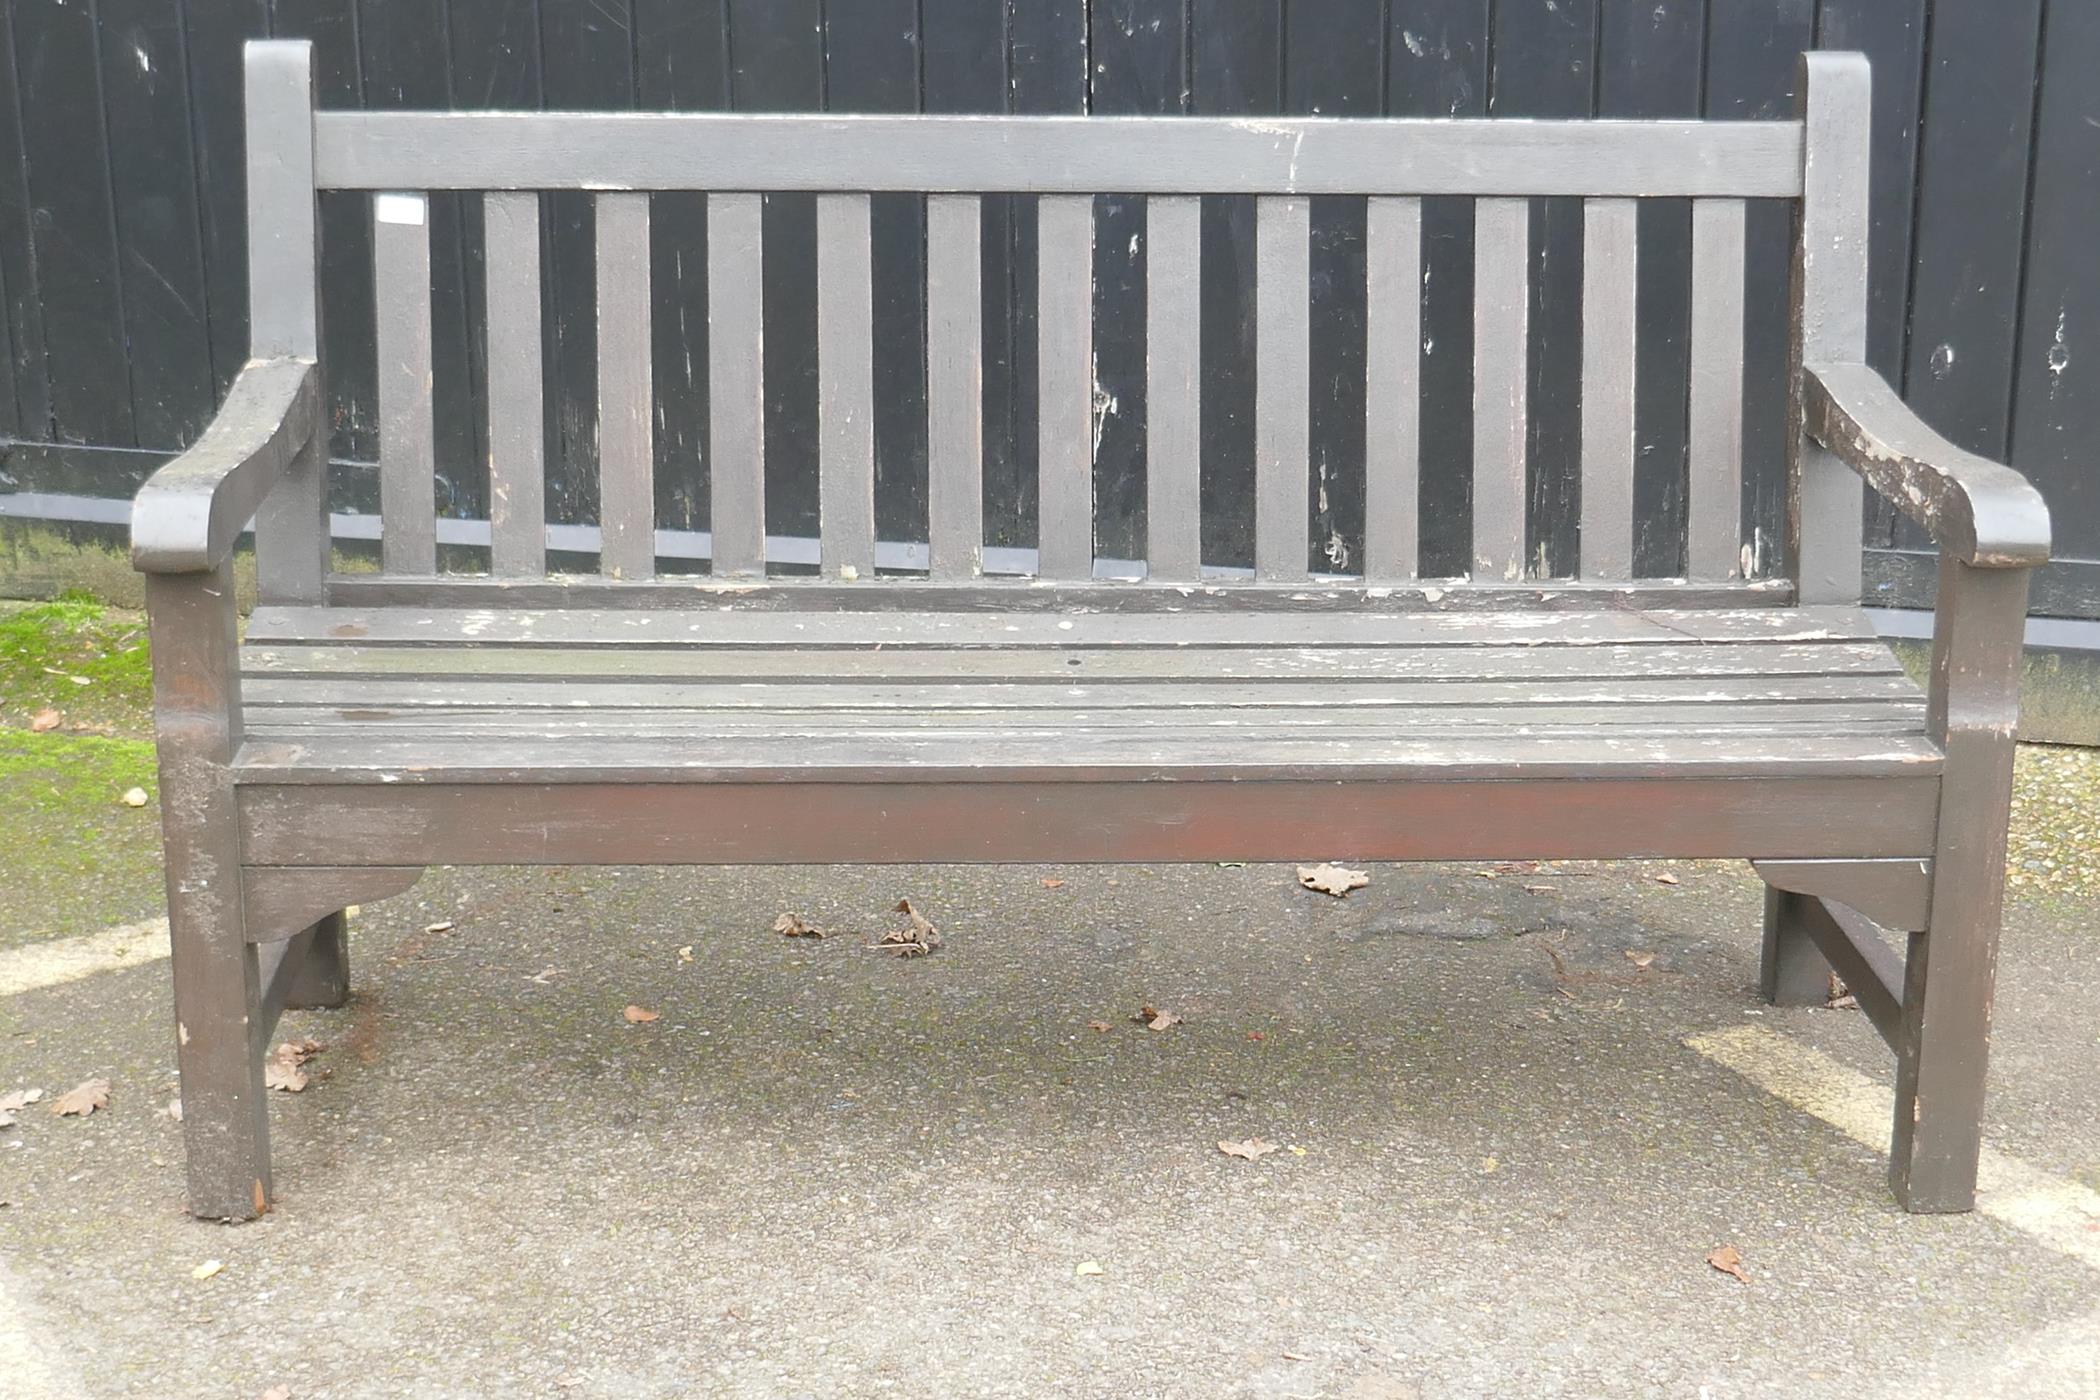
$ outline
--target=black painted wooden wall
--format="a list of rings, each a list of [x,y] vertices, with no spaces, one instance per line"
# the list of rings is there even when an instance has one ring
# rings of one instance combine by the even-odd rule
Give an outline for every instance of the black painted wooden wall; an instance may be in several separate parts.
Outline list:
[[[2083,0],[978,0],[7,0],[0,21],[0,488],[124,497],[155,461],[193,438],[245,354],[238,44],[251,35],[311,36],[328,105],[686,109],[1760,117],[1787,113],[1796,51],[1811,46],[1865,49],[1876,65],[1871,356],[1932,422],[1965,446],[2010,457],[2037,479],[2055,508],[2061,562],[2037,585],[2037,612],[2100,617],[2100,281],[2090,250],[2100,211],[2100,7]],[[1252,473],[1251,205],[1212,199],[1204,212],[1206,557],[1245,562]],[[1349,568],[1361,539],[1362,206],[1318,200],[1314,214],[1316,527],[1337,567]],[[1577,207],[1553,200],[1534,223],[1532,540],[1545,572],[1567,572],[1574,558],[1581,234]],[[1466,529],[1471,271],[1469,206],[1436,200],[1425,213],[1425,572],[1461,570]],[[1028,543],[1033,511],[1033,217],[1025,201],[987,210],[987,500],[990,543]],[[705,527],[704,231],[699,196],[658,196],[654,238],[662,524]],[[1142,207],[1110,196],[1097,206],[1100,551],[1134,556],[1142,538]],[[767,208],[768,511],[774,530],[814,533],[814,248],[810,201],[786,197]],[[876,212],[880,521],[886,539],[924,528],[921,213],[910,200],[882,199]],[[1655,520],[1682,525],[1689,210],[1657,201],[1642,209],[1639,499]],[[595,475],[590,208],[573,196],[548,200],[550,519],[590,520]],[[433,214],[441,507],[484,514],[479,207],[443,195]],[[375,425],[368,223],[361,198],[329,196],[324,208],[326,315],[343,504],[370,504]],[[1765,573],[1778,570],[1786,210],[1752,209],[1747,504]],[[1930,596],[1917,538],[1881,513],[1870,526],[1879,596],[1912,604]],[[1674,528],[1644,535],[1642,571],[1675,572]]]

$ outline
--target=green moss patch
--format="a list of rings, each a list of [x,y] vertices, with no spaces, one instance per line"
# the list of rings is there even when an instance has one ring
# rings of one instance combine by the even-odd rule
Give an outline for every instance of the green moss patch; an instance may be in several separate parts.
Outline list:
[[[46,602],[0,605],[0,725],[27,726],[40,711],[55,710],[61,715],[60,729],[143,737],[150,732],[151,681],[145,622],[140,613],[112,608],[77,593]]]
[[[0,948],[51,937],[82,933],[159,914],[163,905],[156,782],[152,744],[139,740],[0,729],[0,830],[8,834],[0,844]],[[131,788],[142,788],[150,799],[144,807],[127,807],[121,798]]]

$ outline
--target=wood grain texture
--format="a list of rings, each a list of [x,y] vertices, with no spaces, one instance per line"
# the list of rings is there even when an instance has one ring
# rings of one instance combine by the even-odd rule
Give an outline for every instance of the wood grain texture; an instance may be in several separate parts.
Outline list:
[[[1477,578],[1521,579],[1527,572],[1526,543],[1528,387],[1529,207],[1527,200],[1481,199],[1476,208],[1472,505],[1472,574]]]
[[[387,573],[425,575],[435,574],[435,459],[428,198],[420,194],[383,193],[374,197],[373,243],[380,420],[380,493],[383,566]]]
[[[869,203],[864,195],[828,194],[819,196],[817,208],[818,268],[818,337],[821,554],[823,573],[831,579],[874,579],[874,407],[872,313],[873,300]]]
[[[1691,578],[1735,578],[1745,573],[1742,557],[1745,206],[1742,201],[1706,199],[1695,202],[1693,210],[1693,274],[1689,400],[1691,478],[1689,503],[1688,570]]]
[[[1038,459],[1039,575],[1050,580],[1090,578],[1093,565],[1093,458],[1096,408],[1093,363],[1092,299],[1093,201],[1091,196],[1046,196],[1038,201]]]
[[[606,193],[595,197],[597,312],[599,501],[602,573],[617,579],[647,579],[655,573],[654,402],[653,396],[649,232],[649,196],[638,193]]]
[[[1310,393],[1310,205],[1308,200],[1271,196],[1257,200],[1255,480],[1255,567],[1258,580],[1286,582],[1309,576],[1311,480],[1309,415]]]
[[[1417,576],[1420,530],[1422,239],[1421,202],[1412,198],[1374,198],[1368,201],[1366,221],[1366,412],[1364,573],[1368,583],[1387,583]]]
[[[1583,267],[1580,568],[1586,579],[1626,579],[1633,575],[1637,396],[1636,391],[1638,254],[1636,201],[1592,199],[1585,204]]]
[[[543,388],[540,210],[536,193],[497,192],[484,196],[489,467],[492,572],[498,577],[533,577],[546,572],[545,487],[545,405]]]
[[[762,204],[757,194],[716,193],[708,195],[707,234],[710,520],[712,535],[711,571],[720,578],[762,576],[765,571],[765,429]]]
[[[1401,194],[1793,197],[1801,190],[1801,126],[1793,122],[1518,122],[1373,119],[1339,122],[1287,118],[871,116],[668,113],[474,113],[324,112],[315,121],[319,183],[325,188],[695,189],[970,192],[1007,190],[1043,194]]]
[[[1192,581],[1200,576],[1202,535],[1201,280],[1201,201],[1190,196],[1155,196],[1146,203],[1144,236],[1146,293],[1145,461],[1147,578],[1160,581]]]
[[[928,513],[930,574],[937,580],[973,579],[983,571],[984,339],[981,200],[974,196],[935,195],[927,199],[927,343]]]

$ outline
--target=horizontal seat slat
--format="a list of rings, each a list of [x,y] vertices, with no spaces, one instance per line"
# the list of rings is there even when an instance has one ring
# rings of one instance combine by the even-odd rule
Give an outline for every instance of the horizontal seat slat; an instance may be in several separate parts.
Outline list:
[[[1348,194],[1789,198],[1802,192],[1802,127],[1798,121],[1587,121],[1133,117],[1033,117],[390,111],[323,111],[314,120],[316,181],[321,188],[625,190],[666,189],[1183,194]]]
[[[258,607],[247,630],[250,643],[361,643],[654,647],[973,646],[993,647],[1150,645],[1375,647],[1380,646],[1579,646],[1649,643],[1872,641],[1877,634],[1862,611],[1852,607],[1697,609],[1567,612],[1416,612],[1321,614],[1246,611],[1132,612],[780,612],[730,609],[512,609],[318,608]]]

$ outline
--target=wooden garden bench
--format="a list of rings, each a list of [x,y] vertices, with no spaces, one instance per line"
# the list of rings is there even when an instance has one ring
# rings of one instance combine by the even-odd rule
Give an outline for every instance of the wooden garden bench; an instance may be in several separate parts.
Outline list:
[[[253,356],[207,434],[148,481],[135,503],[134,559],[148,579],[190,1210],[203,1217],[253,1217],[271,1198],[262,1057],[279,1010],[346,996],[343,907],[406,888],[428,864],[1750,857],[1767,882],[1763,991],[1784,1004],[1821,1000],[1834,967],[1898,1056],[1892,1185],[1913,1211],[1971,1206],[2001,900],[2024,598],[2049,542],[2044,504],[2018,475],[1940,439],[1865,365],[1869,72],[1856,54],[1808,54],[1796,120],[1739,123],[870,117],[312,111],[308,46],[267,41],[246,60]],[[707,190],[710,573],[660,578],[653,511],[649,191]],[[1308,205],[1321,194],[1368,198],[1366,538],[1358,577],[1310,570]],[[483,192],[492,541],[486,575],[440,574],[434,548],[428,190]],[[1039,543],[1026,576],[987,577],[983,539],[979,195],[1038,199]],[[768,191],[817,191],[821,572],[766,568],[760,202]],[[1636,202],[1655,196],[1693,201],[1688,577],[1633,577]],[[315,192],[372,196],[381,424],[381,572],[330,574]],[[1254,575],[1207,569],[1199,549],[1199,196],[1256,198]],[[1530,578],[1526,536],[1527,224],[1535,195],[1584,200],[1580,576]],[[600,575],[549,573],[542,422],[540,191],[595,199]],[[1422,197],[1476,200],[1471,577],[1417,577]],[[1092,194],[1146,197],[1146,564],[1123,578],[1093,548]],[[877,576],[870,192],[926,196],[929,500],[925,539]],[[1796,204],[1789,577],[1746,579],[1741,470],[1747,200]],[[1942,554],[1930,690],[1913,687],[1859,611],[1863,481],[1932,534]],[[229,554],[254,518],[262,601],[239,643]]]

